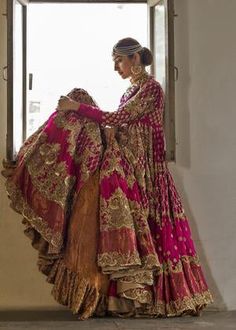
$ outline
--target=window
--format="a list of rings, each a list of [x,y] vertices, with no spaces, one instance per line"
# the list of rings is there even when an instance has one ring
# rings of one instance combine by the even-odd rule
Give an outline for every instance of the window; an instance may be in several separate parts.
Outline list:
[[[152,69],[152,71],[156,78],[161,84],[165,93],[165,127],[166,149],[166,157],[168,161],[175,161],[175,148],[176,144],[175,139],[175,101],[174,94],[175,96],[174,75],[175,72],[174,61],[174,7],[173,0],[148,0],[149,10],[149,27],[150,47],[154,55],[154,63]]]
[[[31,135],[49,116],[54,110],[59,96],[67,93],[75,87],[81,87],[88,91],[95,100],[100,108],[107,111],[113,111],[117,109],[121,95],[130,84],[128,80],[122,80],[114,70],[114,64],[111,56],[112,48],[115,42],[127,35],[135,35],[142,44],[147,45],[147,29],[142,27],[147,27],[147,5],[143,3],[138,4],[128,3],[124,4],[110,3],[95,3],[91,4],[87,3],[39,4],[34,3],[28,5],[28,36],[27,40],[28,68],[31,79],[30,89],[27,93],[27,136]],[[29,107],[30,102],[40,102],[39,111],[33,122]],[[132,24],[129,23],[132,16]],[[111,33],[107,32],[109,27]]]
[[[26,13],[27,5],[26,1],[20,0],[13,0],[11,1],[7,0],[7,29],[8,33],[7,56],[8,60],[7,67],[7,78],[8,82],[7,87],[7,160],[13,161],[16,154],[25,137],[26,109],[26,30]]]
[[[41,39],[32,35],[33,31],[31,23],[33,18],[32,14],[36,7],[42,11],[50,3],[57,7],[76,6],[93,6],[93,10],[99,6],[115,7],[120,10],[123,27],[123,32],[119,25],[120,32],[112,30],[112,43],[126,35],[135,36],[141,43],[146,44],[149,36],[150,46],[154,55],[154,64],[151,71],[162,85],[166,95],[165,114],[165,130],[167,146],[167,159],[171,161],[175,160],[174,100],[173,27],[173,0],[123,1],[95,1],[67,1],[67,5],[64,1],[8,0],[8,108],[7,131],[7,160],[13,161],[23,140],[35,130],[48,116],[48,109],[52,112],[56,101],[59,96],[74,87],[84,87],[95,97],[100,107],[106,110],[115,110],[118,102],[113,101],[120,96],[127,86],[117,78],[115,73],[113,78],[107,78],[100,66],[94,66],[95,62],[99,63],[98,58],[89,61],[90,69],[83,64],[85,70],[100,73],[100,82],[96,82],[97,95],[93,95],[93,89],[89,87],[89,82],[80,78],[77,84],[72,79],[80,69],[74,67],[74,71],[70,66],[70,75],[64,78],[64,84],[58,84],[59,77],[65,70],[62,64],[61,73],[54,65],[55,55],[51,54],[45,43],[41,45],[44,53],[50,60],[41,70],[33,60],[33,51],[29,48],[35,38],[39,43]],[[108,97],[99,99],[99,95],[104,95],[107,87],[107,95],[110,96],[109,87],[111,80],[117,95],[112,99]],[[143,16],[131,15],[128,11],[129,6],[142,8]],[[99,26],[92,23],[92,14],[87,17],[91,22],[91,30],[98,35],[99,31]],[[112,61],[108,54],[105,65],[112,71]],[[97,50],[98,57],[103,53],[104,62],[104,44],[101,48],[97,45]],[[28,39],[26,35],[27,20],[31,28],[28,28]],[[133,27],[136,22],[141,32],[137,35],[137,27]],[[108,53],[114,44],[106,45]],[[51,40],[51,44],[56,45],[59,40]],[[56,78],[55,83],[50,80],[53,74]],[[75,38],[74,42],[79,44],[79,40]],[[101,99],[106,99],[107,103],[103,103]],[[149,24],[147,22],[147,12],[149,19]],[[37,54],[37,49],[35,45],[34,50]],[[132,24],[129,23],[132,16]],[[26,66],[26,54],[28,63]],[[46,40],[45,32],[42,31]],[[48,66],[51,62],[50,71]],[[149,25],[148,33],[146,28]],[[125,9],[127,15],[125,19]],[[71,65],[68,61],[67,66]],[[56,15],[54,11],[54,20]],[[45,22],[40,18],[41,22]]]

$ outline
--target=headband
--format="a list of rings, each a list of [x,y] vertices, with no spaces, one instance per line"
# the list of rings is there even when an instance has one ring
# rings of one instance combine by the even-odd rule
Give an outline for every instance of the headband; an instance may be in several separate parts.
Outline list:
[[[131,55],[137,52],[139,52],[143,50],[143,48],[138,42],[138,44],[130,46],[119,46],[115,45],[113,48],[113,54],[122,56],[125,55]]]

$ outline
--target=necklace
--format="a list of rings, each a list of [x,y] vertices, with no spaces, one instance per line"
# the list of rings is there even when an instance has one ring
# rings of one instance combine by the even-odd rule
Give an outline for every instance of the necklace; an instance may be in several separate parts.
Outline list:
[[[131,77],[130,81],[132,85],[140,86],[144,84],[150,77],[150,76],[147,71],[143,70],[145,71],[143,71],[139,74],[133,77]]]

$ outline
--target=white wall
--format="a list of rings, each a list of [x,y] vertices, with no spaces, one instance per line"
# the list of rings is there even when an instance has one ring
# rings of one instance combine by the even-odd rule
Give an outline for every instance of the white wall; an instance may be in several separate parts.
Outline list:
[[[177,150],[177,162],[173,169],[176,182],[182,193],[187,214],[189,215],[193,233],[209,284],[214,293],[215,299],[214,307],[221,308],[236,309],[236,253],[236,177],[235,173],[236,165],[236,116],[235,107],[236,85],[236,44],[235,40],[236,22],[235,18],[236,10],[236,0],[175,0],[175,10],[178,16],[175,20],[175,51],[176,65],[179,69],[179,79],[176,85],[176,108]]]
[[[177,164],[171,166],[176,183],[182,196],[186,211],[189,216],[194,237],[210,288],[214,291],[215,301],[213,308],[222,309],[236,309],[236,254],[235,226],[236,206],[236,177],[234,173],[236,160],[236,132],[235,128],[236,116],[234,110],[236,90],[236,50],[235,35],[236,25],[235,21],[236,5],[236,0],[175,0],[176,14],[175,31],[176,64],[179,69],[179,79],[176,85],[176,124],[178,145],[177,150]],[[38,273],[36,265],[36,253],[31,247],[28,239],[22,233],[21,217],[17,215],[9,208],[3,184],[4,180],[0,177],[0,260],[1,264],[0,277],[1,294],[0,299],[0,308],[58,308],[50,295],[50,285],[45,282],[44,276]],[[5,148],[6,120],[6,83],[0,78],[0,109],[1,113],[0,132],[0,156],[4,158]],[[6,64],[6,19],[2,14],[5,10],[5,1],[1,0],[0,5],[0,69]]]

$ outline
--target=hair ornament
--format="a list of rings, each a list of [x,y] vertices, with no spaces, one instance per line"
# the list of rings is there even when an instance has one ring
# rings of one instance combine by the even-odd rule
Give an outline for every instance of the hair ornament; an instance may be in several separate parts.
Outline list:
[[[139,44],[128,46],[119,46],[115,45],[113,48],[113,55],[118,55],[122,56],[127,55],[132,55],[143,50],[143,47],[138,43]]]

